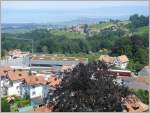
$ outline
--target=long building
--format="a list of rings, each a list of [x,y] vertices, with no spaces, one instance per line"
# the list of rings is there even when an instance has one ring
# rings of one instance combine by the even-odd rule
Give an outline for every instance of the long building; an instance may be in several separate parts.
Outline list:
[[[54,67],[56,69],[61,69],[59,68],[63,65],[76,65],[81,62],[84,63],[88,63],[88,59],[86,58],[69,57],[67,57],[63,55],[54,55],[56,54],[52,55],[36,54],[35,53],[32,57],[32,59],[30,61],[30,66],[35,68],[38,69],[36,68],[46,67],[44,68],[49,67]]]

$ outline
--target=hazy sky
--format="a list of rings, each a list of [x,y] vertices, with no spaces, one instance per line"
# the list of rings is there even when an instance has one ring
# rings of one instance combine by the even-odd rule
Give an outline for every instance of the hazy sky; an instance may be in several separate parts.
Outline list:
[[[1,1],[2,3],[2,15],[2,23],[39,23],[58,22],[69,21],[71,20],[85,17],[86,18],[107,18],[124,16],[128,16],[137,13],[139,14],[148,15],[148,1]]]

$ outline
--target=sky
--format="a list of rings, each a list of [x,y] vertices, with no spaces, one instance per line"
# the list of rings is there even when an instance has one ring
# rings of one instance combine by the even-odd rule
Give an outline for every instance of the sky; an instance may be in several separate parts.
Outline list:
[[[103,18],[122,17],[129,16],[136,13],[138,14],[147,15],[149,14],[148,9],[148,1],[1,1],[1,17],[1,22],[4,23],[49,23],[64,22],[73,20],[81,18]]]

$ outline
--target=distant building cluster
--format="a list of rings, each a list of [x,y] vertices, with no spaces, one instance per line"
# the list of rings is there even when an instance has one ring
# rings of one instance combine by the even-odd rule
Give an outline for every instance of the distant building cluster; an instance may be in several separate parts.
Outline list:
[[[122,55],[117,57],[112,57],[108,55],[101,55],[99,58],[99,60],[104,62],[109,65],[113,65],[118,68],[122,69],[126,69],[129,61],[127,56],[126,55]]]
[[[84,33],[84,30],[83,25],[75,25],[77,26],[73,26],[67,29],[68,32],[75,32]]]
[[[77,64],[82,63],[87,64],[89,59],[85,58],[75,57],[66,57],[65,55],[61,54],[31,54],[28,52],[23,52],[17,49],[9,52],[8,56],[6,56],[6,58],[1,60],[0,74],[1,78],[1,92],[2,92],[1,96],[8,96],[7,100],[9,102],[14,99],[13,95],[19,96],[23,98],[27,97],[30,99],[31,105],[32,106],[27,106],[23,108],[18,108],[19,112],[26,111],[30,111],[37,112],[35,111],[43,112],[52,111],[52,106],[49,106],[49,102],[53,101],[53,94],[56,89],[57,88],[61,85],[63,77],[74,69]],[[117,83],[122,84],[124,80],[124,82],[128,87],[136,89],[140,88],[143,89],[148,89],[148,82],[146,77],[148,77],[150,70],[149,66],[146,66],[138,73],[139,77],[135,77],[130,70],[127,70],[127,66],[129,62],[128,56],[124,55],[119,56],[115,57],[112,57],[108,55],[101,55],[99,58],[100,61],[104,62],[110,66],[115,66],[115,69],[111,68],[106,72],[110,74],[110,75],[114,75],[117,76]],[[104,71],[102,70],[98,70],[98,72]]]

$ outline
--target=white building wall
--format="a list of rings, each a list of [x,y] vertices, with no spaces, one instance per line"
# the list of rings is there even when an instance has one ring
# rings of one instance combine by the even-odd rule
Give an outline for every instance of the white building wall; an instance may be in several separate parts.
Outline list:
[[[128,64],[128,62],[124,62],[124,63],[120,61],[117,59],[114,61],[115,67],[122,69],[126,69]]]
[[[34,86],[30,86],[30,98],[42,97],[43,93],[43,89],[42,85],[36,85]]]
[[[8,88],[8,96],[14,95],[21,96],[20,86],[22,83],[22,81],[13,81],[13,85],[9,87]]]
[[[128,64],[126,61],[124,64],[123,62],[120,66],[121,69],[126,69],[127,68],[127,64]]]

